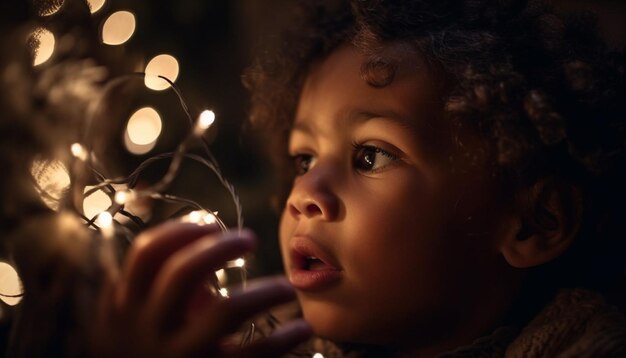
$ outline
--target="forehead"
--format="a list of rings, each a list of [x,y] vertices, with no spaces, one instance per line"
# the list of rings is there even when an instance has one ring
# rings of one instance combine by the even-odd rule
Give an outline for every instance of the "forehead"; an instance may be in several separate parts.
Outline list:
[[[412,130],[421,144],[429,146],[441,146],[441,138],[435,139],[434,135],[443,132],[450,134],[446,124],[442,119],[443,110],[442,93],[438,75],[426,65],[425,61],[418,51],[406,44],[389,45],[384,51],[374,57],[365,55],[352,45],[341,46],[312,68],[303,87],[296,113],[295,128],[310,127],[317,132],[331,132],[354,118],[365,118],[378,117],[392,119]],[[380,59],[394,67],[393,80],[388,84],[377,88],[367,83],[363,70],[372,59],[376,60]]]

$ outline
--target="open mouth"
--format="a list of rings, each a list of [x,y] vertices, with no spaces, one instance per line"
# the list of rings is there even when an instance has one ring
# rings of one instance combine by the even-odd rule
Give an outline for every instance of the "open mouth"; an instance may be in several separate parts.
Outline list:
[[[339,266],[332,260],[330,256],[326,253],[317,245],[308,241],[302,241],[295,244],[291,253],[292,264],[294,269],[305,271],[336,271],[340,270]]]
[[[304,258],[302,265],[302,270],[312,271],[332,270],[336,269],[334,268],[315,256],[309,256]]]
[[[295,288],[304,292],[320,292],[340,281],[342,276],[342,269],[332,255],[321,246],[311,239],[303,237],[298,237],[292,242],[291,257],[291,268],[289,274],[289,278],[291,283]]]

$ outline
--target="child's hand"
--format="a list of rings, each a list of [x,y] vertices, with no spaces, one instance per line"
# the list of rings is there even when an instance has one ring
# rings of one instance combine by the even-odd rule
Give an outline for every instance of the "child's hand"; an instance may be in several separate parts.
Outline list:
[[[265,339],[243,348],[225,344],[225,338],[253,316],[275,305],[284,303],[294,298],[293,289],[282,279],[266,279],[249,283],[245,291],[232,293],[229,299],[211,295],[205,287],[209,279],[214,277],[214,271],[224,266],[227,261],[240,257],[253,249],[255,245],[255,239],[249,231],[221,233],[217,226],[201,226],[177,223],[168,223],[143,233],[138,237],[130,251],[121,274],[104,289],[95,323],[93,342],[94,356],[127,357],[187,357],[191,356],[230,357],[280,356],[310,336],[310,327],[303,321],[292,322]]]

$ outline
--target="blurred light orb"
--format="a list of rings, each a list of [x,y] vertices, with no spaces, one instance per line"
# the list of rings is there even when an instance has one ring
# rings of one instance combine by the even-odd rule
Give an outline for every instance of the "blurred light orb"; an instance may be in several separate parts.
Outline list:
[[[44,28],[38,28],[33,32],[32,36],[38,44],[37,48],[35,51],[35,55],[33,63],[34,66],[37,66],[47,61],[52,55],[54,51],[55,45],[55,38],[53,34],[48,30]]]
[[[52,210],[58,210],[60,206],[60,202],[69,188],[71,183],[69,172],[65,165],[60,160],[35,160],[31,166],[31,174],[35,182],[35,186],[37,191],[40,195],[43,202]]]
[[[140,155],[145,154],[151,151],[156,145],[156,141],[153,142],[145,145],[140,145],[133,142],[132,141],[129,136],[127,131],[126,130],[124,137],[124,144],[128,152],[133,154],[136,155]]]
[[[89,4],[90,12],[93,14],[100,10],[103,6],[105,4],[105,0],[87,0],[88,6]]]
[[[162,122],[160,116],[156,110],[150,107],[143,107],[135,112],[129,119],[125,135],[125,144],[128,151],[134,154],[143,154],[153,149],[160,134],[162,129]]]
[[[324,356],[320,353],[316,353],[311,357],[314,358],[324,358]]]
[[[117,191],[114,196],[114,201],[119,205],[124,205],[133,199],[134,199],[134,193],[129,190],[120,190],[122,191]]]
[[[87,150],[79,143],[73,143],[71,146],[71,151],[73,156],[83,161],[87,160],[88,155],[87,154]]]
[[[175,83],[179,73],[179,64],[175,57],[168,54],[162,54],[157,56],[156,56],[149,61],[144,71],[146,75],[144,80],[146,87],[156,91],[164,90],[170,87],[169,83],[163,79],[158,77],[159,76],[165,77]]]
[[[39,16],[49,16],[54,14],[58,12],[63,5],[65,1],[63,0],[34,0],[33,5],[37,8]]]
[[[102,30],[102,42],[109,45],[119,45],[124,43],[131,38],[135,30],[136,24],[135,17],[130,11],[119,11],[110,15],[105,21]]]
[[[145,145],[156,141],[161,132],[162,126],[162,122],[160,116],[156,110],[150,107],[145,107],[136,111],[130,118],[127,125],[127,131],[132,142],[141,145]]]
[[[15,269],[10,265],[4,262],[0,262],[0,299],[8,305],[13,306],[17,304],[21,301],[22,297],[10,297],[13,296],[19,296],[23,294],[23,289],[21,281]]]
[[[86,217],[90,219],[94,217],[102,212],[106,210],[111,206],[112,202],[110,198],[106,193],[101,190],[97,190],[90,195],[84,198],[83,203],[83,212]],[[84,193],[90,190],[94,187],[90,186],[85,186]]]

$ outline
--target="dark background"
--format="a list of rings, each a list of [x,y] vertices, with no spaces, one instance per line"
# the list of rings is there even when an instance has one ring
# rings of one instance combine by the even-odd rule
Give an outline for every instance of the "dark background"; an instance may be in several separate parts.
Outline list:
[[[265,144],[255,140],[253,134],[241,130],[247,116],[248,96],[241,82],[241,75],[257,53],[273,47],[277,44],[279,30],[290,21],[289,9],[294,0],[165,0],[157,1],[107,0],[104,7],[92,15],[74,6],[79,0],[67,0],[56,15],[38,19],[30,5],[38,6],[64,1],[24,0],[0,0],[0,34],[4,34],[33,21],[57,31],[71,31],[74,25],[88,30],[83,35],[92,40],[92,45],[80,56],[93,56],[100,63],[110,67],[113,76],[142,70],[149,59],[165,52],[176,57],[181,65],[177,82],[194,116],[207,107],[215,111],[218,120],[207,134],[213,152],[221,166],[225,176],[237,189],[243,208],[244,225],[256,231],[260,239],[260,247],[248,268],[253,276],[272,274],[282,271],[277,242],[278,215],[270,206],[272,180],[270,162],[260,154]],[[173,150],[183,137],[187,127],[180,105],[171,90],[153,94],[137,85],[131,95],[116,95],[107,104],[113,113],[102,122],[107,129],[98,139],[104,144],[101,152],[109,177],[127,175],[143,160],[154,154]],[[236,223],[232,203],[213,175],[205,169],[192,163],[185,163],[171,193],[193,199],[214,210],[218,210],[226,223],[233,227]],[[126,153],[122,143],[124,121],[133,110],[143,105],[151,105],[159,111],[163,120],[163,131],[154,150],[143,157]],[[601,31],[611,47],[622,48],[626,45],[626,1],[614,0],[555,0],[554,4],[564,10],[589,10],[598,14]],[[99,43],[101,23],[112,13],[119,10],[128,10],[136,15],[137,28],[132,38],[122,46],[109,46]],[[145,180],[153,180],[163,174],[164,166],[157,166],[145,175]],[[8,327],[6,320],[0,320],[0,353]],[[172,208],[154,207],[155,215],[165,217],[171,213]]]

